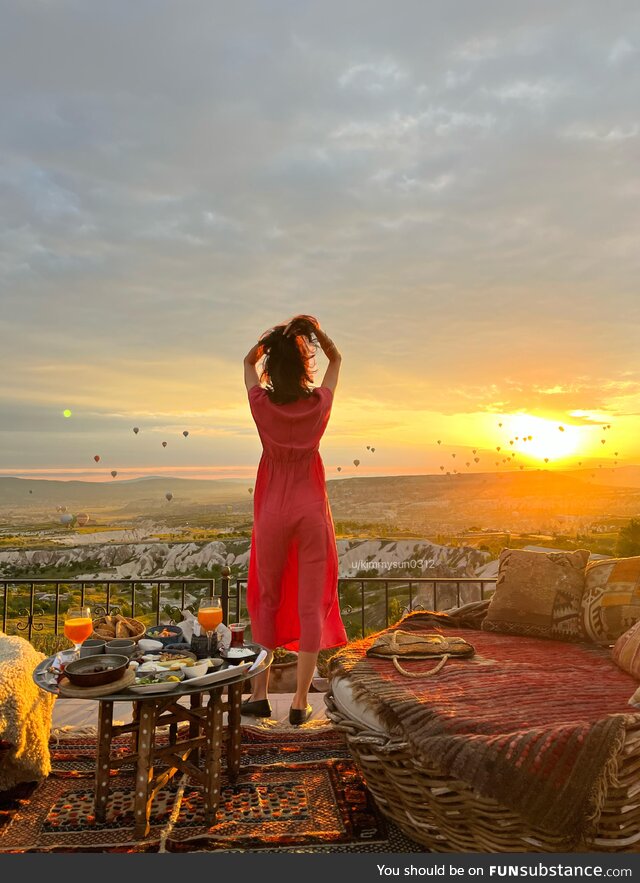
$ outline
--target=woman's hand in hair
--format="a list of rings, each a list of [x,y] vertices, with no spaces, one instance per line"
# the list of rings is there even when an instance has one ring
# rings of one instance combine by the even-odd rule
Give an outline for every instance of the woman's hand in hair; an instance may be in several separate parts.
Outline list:
[[[261,343],[256,343],[250,350],[247,354],[244,359],[245,364],[251,365],[255,365],[263,355],[263,347]]]
[[[286,337],[301,336],[307,337],[310,341],[319,328],[319,324],[315,318],[310,316],[300,315],[290,320],[285,326],[283,333]]]

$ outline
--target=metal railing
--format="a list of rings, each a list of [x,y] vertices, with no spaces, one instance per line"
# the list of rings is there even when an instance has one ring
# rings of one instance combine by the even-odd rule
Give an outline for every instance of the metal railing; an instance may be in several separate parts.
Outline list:
[[[147,625],[158,624],[182,618],[181,611],[201,597],[210,597],[215,593],[216,581],[212,578],[159,578],[131,580],[119,579],[96,579],[0,578],[0,588],[2,631],[24,634],[31,640],[33,632],[61,633],[66,609],[71,607],[89,605],[95,616],[120,613],[140,619]]]
[[[195,611],[200,599],[216,594],[220,595],[224,622],[236,622],[246,617],[246,578],[232,576],[228,567],[223,567],[218,593],[215,578],[90,579],[0,578],[0,594],[2,631],[25,634],[30,640],[34,632],[61,634],[65,611],[70,607],[89,605],[94,615],[122,613],[139,619],[148,625],[179,621],[188,606]],[[496,579],[423,577],[344,577],[337,581],[341,611],[350,638],[388,626],[406,612],[426,609],[442,610],[485,598],[489,587],[494,588]]]
[[[474,601],[484,600],[489,590],[495,588],[496,579],[469,577],[452,578],[400,577],[347,577],[338,579],[338,589],[341,613],[350,638],[363,636],[372,631],[387,627],[406,613],[421,610],[444,610]],[[246,578],[236,578],[234,586],[224,584],[229,577],[222,576],[223,589],[227,597],[227,608],[234,621],[239,621],[244,613],[243,596],[246,592]],[[353,598],[353,586],[358,599]],[[392,601],[396,602],[395,607],[390,606]],[[390,595],[390,586],[395,591]]]

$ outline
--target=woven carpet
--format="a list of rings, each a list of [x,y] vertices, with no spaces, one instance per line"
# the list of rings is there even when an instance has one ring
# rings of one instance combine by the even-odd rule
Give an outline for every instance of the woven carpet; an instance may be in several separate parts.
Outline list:
[[[200,788],[177,776],[153,801],[150,836],[139,842],[133,836],[133,766],[113,771],[106,823],[97,823],[93,814],[93,776],[95,768],[95,737],[76,737],[52,744],[52,773],[44,783],[28,795],[24,790],[0,807],[0,852],[138,852],[245,851],[413,853],[425,851],[421,846],[407,839],[395,826],[380,815],[340,736],[329,729],[293,732],[267,732],[248,727],[243,729],[242,768],[235,785],[225,780],[217,824],[211,828],[204,823]],[[114,739],[113,749],[123,751],[127,742]]]

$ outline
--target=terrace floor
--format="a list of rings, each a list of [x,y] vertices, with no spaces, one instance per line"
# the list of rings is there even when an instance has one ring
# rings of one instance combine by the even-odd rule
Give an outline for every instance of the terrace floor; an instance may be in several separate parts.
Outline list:
[[[58,698],[54,704],[52,725],[53,729],[69,727],[78,728],[97,727],[98,719],[98,703],[91,700]],[[288,717],[293,694],[279,694],[275,693],[270,695],[273,716],[269,719],[260,719],[242,716],[242,724],[251,726],[260,725],[261,721],[269,728],[291,729]],[[309,701],[314,711],[311,719],[315,728],[323,721],[330,725],[325,713],[324,693],[309,693]],[[115,702],[114,707],[114,721],[125,723],[131,721],[132,702]],[[188,707],[189,699],[185,697],[180,701]]]

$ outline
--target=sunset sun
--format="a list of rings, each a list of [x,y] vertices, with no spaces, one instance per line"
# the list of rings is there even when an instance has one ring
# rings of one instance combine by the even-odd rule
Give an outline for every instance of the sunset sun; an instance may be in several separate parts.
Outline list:
[[[582,444],[581,428],[538,417],[526,415],[518,415],[505,424],[510,437],[515,443],[510,447],[519,453],[531,456],[543,461],[546,457],[550,462],[564,459],[578,453]]]

